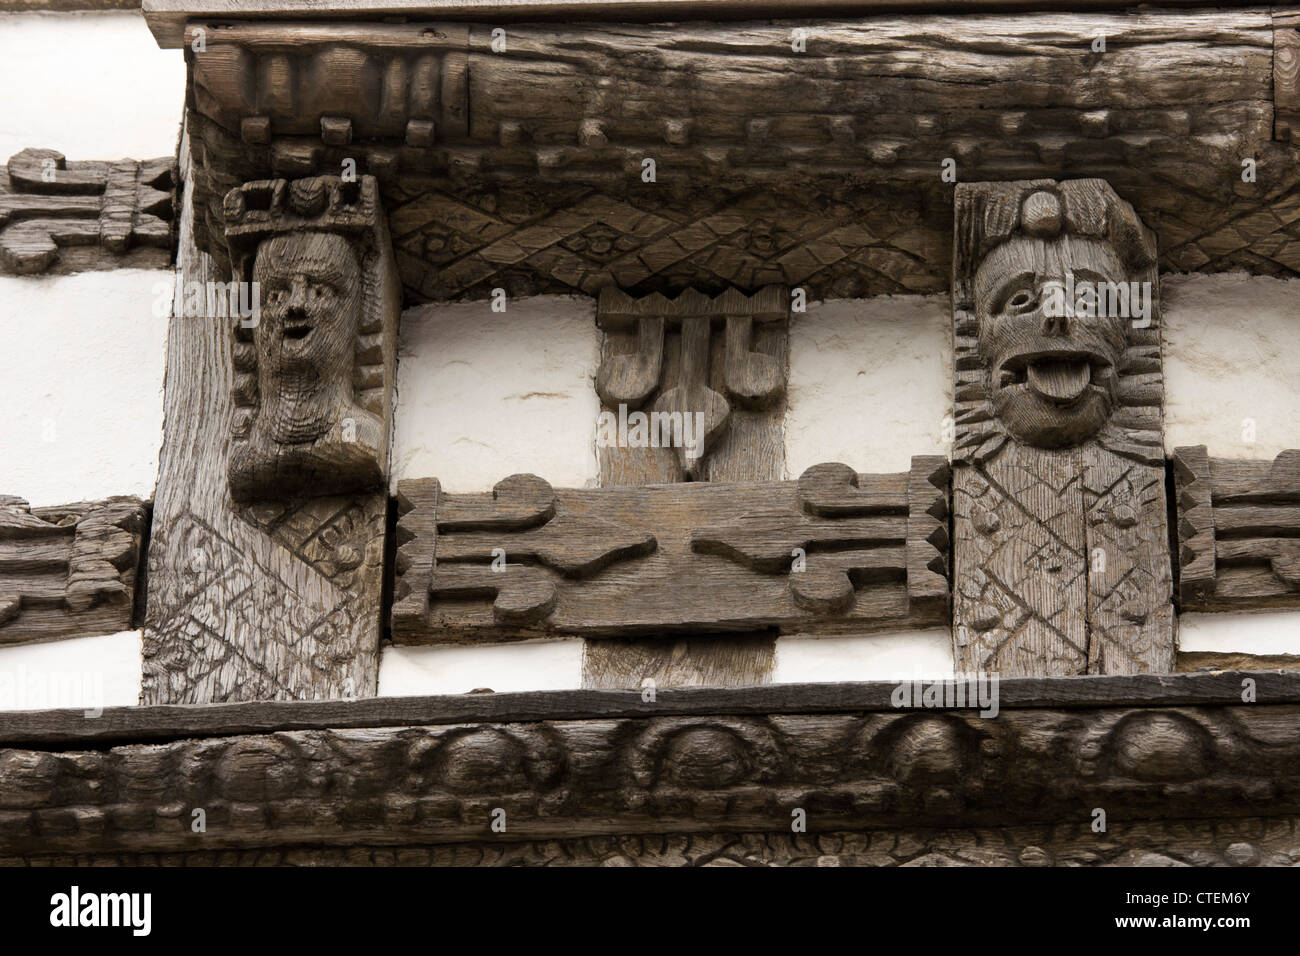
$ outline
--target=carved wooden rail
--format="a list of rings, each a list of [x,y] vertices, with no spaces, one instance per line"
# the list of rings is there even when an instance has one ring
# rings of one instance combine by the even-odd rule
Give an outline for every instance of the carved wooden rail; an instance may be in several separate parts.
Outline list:
[[[1184,610],[1220,610],[1300,607],[1300,449],[1281,452],[1272,462],[1210,458],[1204,445],[1176,448],[1173,459],[1178,515],[1177,527],[1180,547],[1179,592]]]
[[[134,592],[145,518],[145,505],[137,498],[117,497],[103,501],[31,509],[23,499],[0,495],[0,645],[104,634],[125,630],[131,626]]]
[[[843,464],[813,466],[796,482],[740,484],[706,483],[557,490],[535,475],[515,475],[500,482],[491,494],[447,495],[434,479],[399,482],[397,590],[393,614],[393,639],[400,644],[558,633],[609,636],[691,631],[870,629],[931,625],[947,620],[948,465],[941,457],[917,457],[910,473],[860,476]]]

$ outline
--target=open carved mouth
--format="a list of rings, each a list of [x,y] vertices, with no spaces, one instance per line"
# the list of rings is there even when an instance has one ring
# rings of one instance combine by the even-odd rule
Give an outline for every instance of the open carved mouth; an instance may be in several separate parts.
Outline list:
[[[1073,405],[1085,395],[1090,385],[1099,378],[1110,363],[1096,355],[1082,352],[1014,356],[1004,361],[1000,369],[999,387],[1023,386],[1045,401],[1064,406]]]
[[[313,330],[313,325],[306,323],[286,323],[283,327],[283,334],[286,339],[300,340],[306,338]]]

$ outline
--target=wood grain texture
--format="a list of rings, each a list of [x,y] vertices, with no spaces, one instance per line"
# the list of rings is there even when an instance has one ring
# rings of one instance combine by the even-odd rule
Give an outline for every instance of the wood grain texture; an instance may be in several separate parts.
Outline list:
[[[236,371],[233,354],[235,320],[178,316],[170,323],[165,401],[165,431],[149,555],[149,590],[144,633],[143,704],[367,696],[375,692],[387,497],[381,493],[276,500],[238,506],[232,501],[228,480]],[[204,283],[218,279],[211,259],[193,247],[189,204],[183,221],[179,281]],[[182,151],[182,167],[188,170],[188,151]],[[187,204],[193,183],[187,182]]]
[[[1014,709],[987,720],[971,709],[901,710],[736,717],[715,714],[635,718],[294,731],[114,746],[111,750],[0,748],[0,847],[5,855],[101,852],[165,852],[262,847],[435,844],[503,839],[491,830],[495,809],[505,811],[506,841],[614,834],[789,830],[793,808],[805,809],[810,832],[891,827],[1017,826],[1089,823],[1100,798],[1110,817],[1127,823],[1176,819],[1222,820],[1300,813],[1300,746],[1294,733],[1300,707],[1260,703],[1223,707],[1100,707],[1082,710]],[[192,832],[190,809],[205,809],[206,832]]]
[[[955,225],[954,320],[956,456],[954,472],[954,646],[958,669],[1034,674],[1170,672],[1174,665],[1172,569],[1169,555],[1162,434],[1163,385],[1153,236],[1103,181],[959,184]],[[1097,308],[1101,291],[1126,293]]]
[[[771,683],[776,637],[771,635],[733,637],[719,636],[697,639],[643,639],[587,640],[584,649],[582,687],[592,689],[656,688],[693,686],[738,687]]]
[[[1166,270],[1296,274],[1300,267],[1300,175],[1292,145],[1274,141],[1275,29],[1267,10],[1014,14],[804,21],[810,39],[803,53],[791,50],[793,23],[510,26],[507,53],[493,53],[488,25],[248,22],[210,33],[206,53],[187,51],[191,73],[190,124],[203,149],[200,174],[201,246],[220,233],[220,196],[239,181],[336,171],[346,157],[380,178],[394,222],[402,279],[411,302],[486,296],[500,286],[514,295],[567,292],[757,289],[769,283],[804,286],[813,298],[945,289],[952,190],[937,179],[944,160],[955,161],[960,181],[1104,177],[1158,234]],[[307,94],[325,63],[336,66],[331,94]],[[1248,189],[1240,180],[1242,156],[1258,159],[1260,178]],[[427,97],[413,105],[403,91],[416,75]],[[655,183],[641,182],[642,159],[658,163]],[[1091,51],[1098,34],[1108,38],[1105,54]],[[464,73],[442,65],[463,56]]]
[[[1273,461],[1209,458],[1204,445],[1177,448],[1173,456],[1180,552],[1179,591],[1183,609],[1212,611],[1300,607],[1300,449],[1280,452]]]
[[[913,459],[921,482],[908,475],[859,475],[845,465],[814,466],[800,482],[700,483],[555,491],[537,476],[517,475],[501,481],[491,495],[449,495],[432,480],[399,482],[397,583],[392,638],[399,644],[515,638],[551,633],[633,637],[688,631],[751,631],[770,628],[834,631],[920,626],[947,618],[947,462],[938,457]]]
[[[137,498],[122,496],[96,502],[32,508],[21,498],[0,495],[0,646],[115,633],[130,629],[141,543],[146,517],[146,505]]]
[[[56,150],[27,148],[11,157],[6,167],[0,167],[0,270],[16,274],[60,273],[119,268],[166,268],[173,258],[176,163],[169,157],[144,161],[70,162]]]

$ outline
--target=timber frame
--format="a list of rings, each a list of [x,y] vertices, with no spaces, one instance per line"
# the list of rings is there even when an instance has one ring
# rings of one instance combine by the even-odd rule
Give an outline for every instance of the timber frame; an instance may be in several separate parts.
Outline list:
[[[1300,11],[1263,5],[1123,10],[1123,2],[808,0],[798,21],[765,0],[705,0],[681,23],[675,2],[544,0],[515,4],[373,0],[144,0],[159,45],[183,48],[189,75],[179,161],[69,163],[51,150],[24,150],[0,170],[0,268],[28,274],[175,262],[181,283],[278,282],[284,297],[259,325],[176,316],[169,329],[165,436],[156,499],[37,509],[0,499],[0,643],[83,635],[84,588],[94,585],[93,625],[128,626],[146,520],[141,707],[0,714],[0,863],[730,864],[1300,864],[1300,673],[1179,658],[1178,612],[1300,607],[1300,451],[1263,463],[1211,459],[1202,445],[1165,455],[1159,275],[1185,271],[1300,277]],[[604,413],[701,414],[697,450],[601,448],[599,488],[556,488],[524,464],[487,494],[448,494],[432,475],[387,486],[401,307],[498,296],[584,294],[603,338],[594,387]],[[786,481],[783,428],[794,301],[952,291],[954,459],[917,454],[907,472],[876,474],[825,461]],[[581,691],[377,698],[380,644],[479,643],[565,634],[588,639]],[[951,625],[958,680],[674,688],[723,673],[741,684],[768,680],[776,635],[836,636]],[[1082,251],[1079,264],[1152,289],[1148,324],[1088,334],[1049,322],[1017,267],[1056,242]],[[28,585],[34,561],[44,575],[38,621],[6,573]],[[998,679],[996,712],[981,713],[979,689]],[[998,335],[1013,306],[1036,321]],[[33,559],[31,527],[58,543]]]

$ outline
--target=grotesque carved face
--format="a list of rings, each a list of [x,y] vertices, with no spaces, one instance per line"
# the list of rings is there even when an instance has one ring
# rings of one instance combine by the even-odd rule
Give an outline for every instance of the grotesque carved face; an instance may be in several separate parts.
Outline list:
[[[275,443],[290,444],[315,441],[351,406],[354,340],[360,317],[361,297],[360,267],[350,244],[338,235],[310,232],[277,236],[264,242],[257,251],[253,279],[260,285],[261,317],[254,338],[258,359],[258,381],[261,403],[259,422]]]
[[[1030,235],[1013,237],[990,252],[977,269],[974,282],[975,307],[979,323],[979,350],[990,376],[990,396],[993,410],[1009,433],[1026,444],[1050,448],[1077,445],[1102,429],[1117,403],[1119,367],[1126,344],[1125,317],[1087,314],[1087,309],[1076,311],[1069,290],[1107,283],[1126,283],[1128,278],[1122,263],[1107,243],[1059,233],[1059,209],[1054,209],[1055,196],[1037,204],[1037,193],[1025,205],[1025,228]]]

